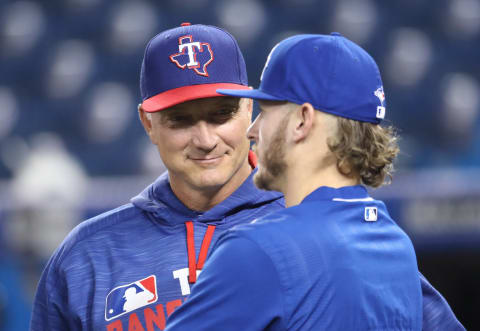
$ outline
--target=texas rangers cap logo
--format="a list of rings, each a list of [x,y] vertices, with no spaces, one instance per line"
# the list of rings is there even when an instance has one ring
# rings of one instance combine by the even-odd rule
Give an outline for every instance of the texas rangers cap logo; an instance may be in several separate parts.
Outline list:
[[[119,286],[110,291],[106,298],[105,315],[105,320],[109,321],[122,315],[155,302],[158,300],[155,274],[148,277],[125,285]]]
[[[188,69],[192,69],[199,75],[208,77],[207,67],[214,59],[213,52],[209,43],[197,41],[194,41],[192,35],[186,35],[179,38],[178,43],[178,52],[169,56],[170,60],[179,68],[183,70],[186,68]]]

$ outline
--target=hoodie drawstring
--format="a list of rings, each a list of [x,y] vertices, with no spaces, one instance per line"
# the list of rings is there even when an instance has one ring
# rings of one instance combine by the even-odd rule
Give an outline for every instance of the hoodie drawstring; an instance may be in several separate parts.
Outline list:
[[[248,159],[249,164],[253,170],[257,165],[257,157],[255,153],[251,150],[249,150]]]
[[[201,246],[198,259],[198,264],[196,261],[195,247],[194,240],[194,226],[192,221],[185,222],[187,235],[187,251],[188,257],[189,279],[189,283],[195,283],[197,276],[197,270],[201,270],[207,257],[208,250],[215,230],[215,226],[209,225],[204,236]],[[250,150],[248,155],[248,159],[250,166],[254,169],[257,164],[257,157],[254,152]]]
[[[196,261],[195,247],[194,238],[194,226],[192,221],[185,222],[187,237],[187,252],[188,256],[189,278],[189,283],[195,283],[197,276],[197,270],[201,270],[207,257],[208,250],[215,230],[215,225],[209,225],[204,236],[201,246],[198,259],[198,264]]]

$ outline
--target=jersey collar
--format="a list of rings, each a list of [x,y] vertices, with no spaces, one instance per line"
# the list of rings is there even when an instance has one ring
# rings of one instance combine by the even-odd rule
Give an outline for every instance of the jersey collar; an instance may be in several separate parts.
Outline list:
[[[347,186],[339,188],[335,188],[324,186],[318,188],[308,195],[303,199],[302,203],[321,200],[345,200],[370,199],[366,188],[362,185],[356,185],[354,186]]]

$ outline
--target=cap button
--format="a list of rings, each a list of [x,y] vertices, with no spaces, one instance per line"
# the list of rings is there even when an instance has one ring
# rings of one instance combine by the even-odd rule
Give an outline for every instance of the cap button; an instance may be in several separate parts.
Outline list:
[[[185,22],[180,24],[182,25],[180,26],[189,26],[192,24],[189,22]]]
[[[329,34],[333,36],[338,36],[342,37],[342,35],[338,32],[333,32]]]

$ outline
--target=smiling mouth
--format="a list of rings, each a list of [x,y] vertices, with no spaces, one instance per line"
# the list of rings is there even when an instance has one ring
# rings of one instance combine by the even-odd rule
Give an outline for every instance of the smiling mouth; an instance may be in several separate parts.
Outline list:
[[[203,165],[215,165],[221,161],[223,157],[223,154],[222,156],[210,157],[204,157],[198,158],[192,157],[188,158],[195,163]]]

